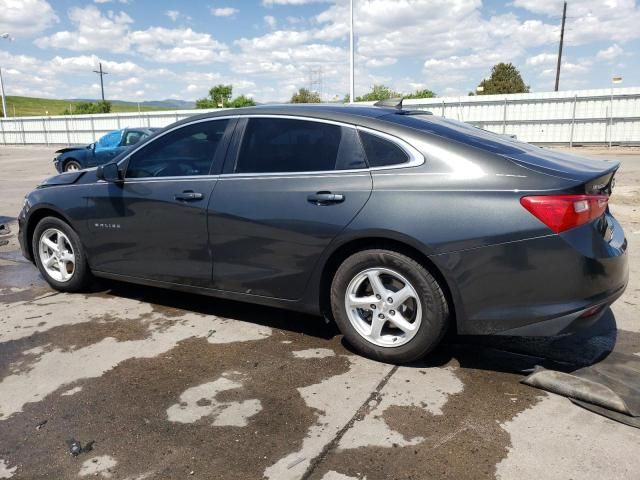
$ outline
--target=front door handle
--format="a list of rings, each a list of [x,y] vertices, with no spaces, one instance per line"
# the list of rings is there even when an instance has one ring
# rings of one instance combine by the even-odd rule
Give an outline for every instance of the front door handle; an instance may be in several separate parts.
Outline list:
[[[344,195],[340,194],[334,194],[331,192],[326,191],[322,191],[314,194],[308,195],[307,201],[313,204],[322,206],[327,205],[333,204],[340,203],[344,201]]]
[[[175,200],[187,201],[191,201],[200,200],[203,198],[203,194],[201,193],[190,191],[183,191],[183,192],[175,194],[174,199],[175,197]]]

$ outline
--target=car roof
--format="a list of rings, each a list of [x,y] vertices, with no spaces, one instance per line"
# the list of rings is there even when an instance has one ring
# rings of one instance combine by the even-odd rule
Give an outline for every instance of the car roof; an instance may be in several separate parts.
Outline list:
[[[365,125],[372,123],[378,124],[376,120],[387,115],[398,113],[399,110],[392,108],[357,105],[339,104],[275,104],[221,110],[191,116],[177,123],[187,123],[203,119],[230,116],[269,115],[288,115],[344,122]]]

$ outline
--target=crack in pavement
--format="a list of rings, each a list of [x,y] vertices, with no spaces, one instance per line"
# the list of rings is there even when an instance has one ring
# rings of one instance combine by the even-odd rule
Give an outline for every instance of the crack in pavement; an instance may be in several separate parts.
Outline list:
[[[396,365],[386,374],[376,387],[358,409],[347,423],[341,428],[331,440],[322,450],[319,455],[312,459],[309,466],[305,472],[301,477],[301,480],[308,480],[313,474],[323,461],[338,445],[340,441],[347,431],[352,428],[356,421],[363,418],[370,407],[370,403],[380,395],[380,391],[384,388],[391,378],[397,371],[399,367]]]

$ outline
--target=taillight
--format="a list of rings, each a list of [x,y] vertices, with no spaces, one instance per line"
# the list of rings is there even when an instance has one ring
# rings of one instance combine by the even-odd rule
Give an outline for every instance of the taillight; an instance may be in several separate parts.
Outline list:
[[[547,196],[530,196],[522,197],[520,201],[524,207],[553,231],[559,233],[579,226],[589,222],[599,217],[606,211],[608,203],[608,196],[604,195],[551,195]]]

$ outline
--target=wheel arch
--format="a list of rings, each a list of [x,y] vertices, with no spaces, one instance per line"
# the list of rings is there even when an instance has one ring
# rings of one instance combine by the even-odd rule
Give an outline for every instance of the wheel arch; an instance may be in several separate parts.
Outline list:
[[[417,246],[412,244],[411,240],[392,238],[380,235],[374,235],[351,239],[338,245],[328,256],[323,265],[319,280],[319,305],[321,312],[325,315],[331,315],[330,296],[331,283],[336,271],[342,262],[351,255],[359,251],[370,249],[385,249],[395,251],[411,258],[426,268],[434,277],[443,290],[448,305],[451,318],[452,326],[457,327],[457,293],[439,267]]]
[[[33,236],[37,225],[44,217],[54,217],[63,221],[73,228],[72,222],[61,211],[49,206],[42,206],[31,211],[26,224],[26,247],[31,258],[35,261],[35,258],[33,250]]]

